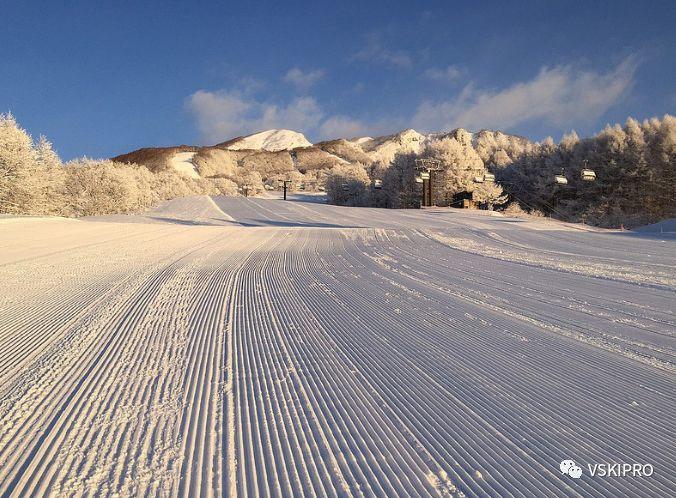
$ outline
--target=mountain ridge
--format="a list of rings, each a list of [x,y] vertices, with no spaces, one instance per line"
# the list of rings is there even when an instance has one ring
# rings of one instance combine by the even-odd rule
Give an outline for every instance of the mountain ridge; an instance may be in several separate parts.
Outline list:
[[[472,133],[460,128],[445,132],[423,133],[409,128],[392,134],[374,137],[339,138],[312,143],[300,132],[286,129],[272,129],[233,138],[213,145],[201,146],[182,145],[178,146],[143,148],[111,158],[117,162],[144,164],[152,171],[159,171],[181,165],[179,172],[194,175],[191,167],[186,161],[189,152],[194,153],[189,160],[197,174],[202,177],[231,177],[254,171],[260,173],[264,182],[269,177],[297,172],[303,175],[313,172],[313,180],[320,182],[321,172],[339,165],[358,164],[368,168],[377,164],[386,168],[398,153],[419,153],[430,143],[448,138],[456,139],[463,147],[475,149],[484,162],[503,165],[514,158],[509,146],[532,144],[527,138],[496,131],[484,130]]]

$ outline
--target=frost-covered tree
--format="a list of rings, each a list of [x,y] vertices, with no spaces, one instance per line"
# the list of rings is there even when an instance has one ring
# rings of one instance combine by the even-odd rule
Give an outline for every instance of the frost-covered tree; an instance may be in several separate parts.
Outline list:
[[[152,190],[153,174],[145,167],[84,158],[66,163],[66,193],[70,207],[74,215],[78,216],[91,215],[100,215],[114,213],[132,213],[149,207],[159,200]]]
[[[296,170],[294,170],[287,173],[278,173],[267,177],[264,183],[275,189],[282,189],[282,182],[289,181],[287,188],[291,190],[297,190],[301,184],[309,180],[317,177],[310,175],[308,179],[307,177]]]
[[[439,175],[442,184],[433,186],[439,190],[435,194],[436,203],[442,205],[450,205],[454,203],[454,198],[458,193],[471,192],[475,188],[474,177],[484,175],[484,163],[472,146],[471,138],[462,134],[459,140],[455,138],[448,138],[431,142],[422,153],[422,157],[437,159],[443,171]]]
[[[485,164],[495,165],[499,168],[504,167],[510,164],[515,160],[532,151],[534,144],[526,138],[512,135],[508,135],[498,131],[482,130],[475,135],[475,149]]]
[[[0,212],[16,214],[37,214],[79,216],[139,212],[161,201],[187,195],[237,195],[237,184],[225,176],[193,179],[180,174],[174,168],[160,167],[153,163],[154,172],[144,165],[83,158],[72,161],[64,166],[48,140],[42,136],[35,144],[27,132],[21,128],[11,114],[0,115]],[[260,173],[249,172],[241,178],[242,182],[252,183],[258,190],[262,190]],[[168,148],[161,153],[170,156],[177,148]],[[222,168],[228,168],[230,157],[222,158],[224,163]]]
[[[28,133],[20,127],[12,115],[10,113],[0,115],[0,210],[5,213],[33,213],[32,199],[33,201],[32,189],[34,181],[33,175],[37,165],[32,139]]]
[[[270,175],[287,172],[294,170],[293,161],[288,151],[277,151],[273,152],[267,151],[256,151],[256,152],[244,158],[239,162],[245,170],[258,171],[264,179]]]
[[[498,183],[487,181],[486,182],[475,184],[472,193],[472,199],[477,202],[482,204],[486,204],[489,209],[493,209],[494,205],[502,204],[507,201],[508,196],[504,194],[503,189]]]
[[[326,179],[326,191],[329,203],[340,205],[359,206],[368,205],[368,188],[370,180],[366,171],[363,165],[358,163],[353,165],[338,164],[328,171]]]
[[[21,128],[11,114],[0,115],[0,212],[22,214],[63,214],[63,171],[61,162],[48,141],[43,137],[35,144],[29,134]]]
[[[420,206],[421,198],[421,186],[415,182],[416,174],[416,165],[415,160],[418,156],[414,153],[398,153],[383,174],[383,190],[387,198],[388,207],[395,208],[412,208]]]
[[[319,148],[314,146],[295,150],[293,152],[295,159],[296,168],[300,171],[303,172],[319,169],[329,169],[337,165],[342,164],[340,158],[332,155],[328,154]]]
[[[263,178],[260,172],[256,171],[248,170],[245,168],[241,167],[237,169],[237,174],[233,179],[242,190],[246,186],[249,188],[248,195],[254,195],[263,191],[264,187]]]
[[[34,171],[35,179],[35,184],[31,187],[33,194],[33,203],[37,210],[42,214],[67,214],[64,212],[65,196],[65,174],[61,160],[53,149],[51,144],[44,136],[40,136],[39,140],[35,147],[35,155],[36,167]]]
[[[237,191],[237,184],[233,181],[227,178],[220,178],[216,177],[216,178],[209,179],[209,183],[212,185],[215,195],[236,196],[238,192]]]
[[[513,199],[519,201],[524,208],[540,210],[553,216],[572,221],[583,221],[607,227],[631,227],[676,216],[676,209],[673,201],[676,196],[676,120],[667,114],[661,119],[652,119],[641,123],[631,118],[623,125],[608,125],[594,137],[580,140],[574,132],[565,136],[557,146],[551,139],[545,141],[500,172],[498,176]],[[582,169],[594,170],[597,178],[595,182],[585,182],[580,176]],[[554,175],[562,173],[568,178],[568,186],[559,186],[554,183]]]

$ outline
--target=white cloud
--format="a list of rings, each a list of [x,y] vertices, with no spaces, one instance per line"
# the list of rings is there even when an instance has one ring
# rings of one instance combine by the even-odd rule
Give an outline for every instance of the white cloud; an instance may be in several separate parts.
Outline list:
[[[325,76],[325,71],[321,69],[318,69],[306,71],[301,70],[300,68],[295,67],[291,69],[284,75],[283,80],[288,83],[292,84],[301,90],[307,90]]]
[[[335,116],[331,116],[322,123],[319,129],[319,133],[321,137],[326,139],[345,138],[350,138],[368,135],[372,129],[371,127],[361,121],[346,116],[339,115]]]
[[[381,36],[377,34],[371,34],[367,36],[367,42],[365,46],[351,57],[352,59],[362,61],[379,62],[388,64],[403,68],[410,68],[413,62],[411,57],[407,52],[400,50],[395,50],[385,47],[381,39]]]
[[[472,84],[467,85],[455,99],[441,102],[426,101],[420,104],[413,118],[413,126],[422,130],[444,130],[460,127],[472,129],[490,128],[507,130],[522,123],[540,121],[564,127],[593,122],[600,117],[628,92],[633,83],[637,62],[635,57],[630,56],[608,73],[602,74],[591,71],[579,71],[568,65],[542,69],[533,80],[519,83],[500,91],[488,91],[476,90]]]
[[[460,78],[464,73],[462,69],[454,65],[450,65],[445,68],[435,68],[437,67],[428,68],[423,74],[424,77],[431,80],[441,82],[454,82]]]
[[[199,90],[186,98],[186,107],[193,115],[204,142],[209,143],[218,143],[235,137],[272,129],[291,129],[319,139],[348,138],[392,131],[393,122],[389,120],[368,123],[343,115],[327,115],[319,104],[313,97],[303,96],[297,97],[287,102],[274,102],[264,101],[256,97],[257,89],[265,88],[265,83],[258,80],[242,79],[237,87],[231,89],[215,91]],[[296,83],[302,83],[298,72],[292,70],[287,73],[284,79]],[[398,124],[404,124],[399,119]]]
[[[210,142],[219,142],[238,136],[276,128],[285,128],[305,132],[316,128],[321,120],[323,112],[315,99],[310,97],[304,97],[296,98],[286,105],[279,105],[260,102],[237,91],[219,91],[213,92],[200,90],[188,97],[187,106],[195,117],[200,131],[205,141]]]
[[[421,131],[442,131],[460,127],[476,130],[483,128],[507,130],[524,123],[534,122],[568,128],[594,122],[623,97],[631,88],[637,66],[636,57],[627,58],[607,73],[577,70],[573,66],[565,65],[542,69],[532,80],[518,83],[502,90],[492,91],[477,89],[471,82],[453,99],[439,102],[425,101],[420,104],[411,120],[396,117],[374,121],[364,121],[345,115],[327,115],[313,97],[298,97],[286,102],[268,102],[257,99],[248,84],[239,89],[215,91],[198,90],[187,99],[187,106],[194,116],[204,141],[212,143],[269,129],[286,128],[324,139],[343,138],[386,133],[412,126]],[[445,69],[429,72],[428,77],[454,78],[457,68],[450,66]],[[288,81],[307,81],[293,72]]]

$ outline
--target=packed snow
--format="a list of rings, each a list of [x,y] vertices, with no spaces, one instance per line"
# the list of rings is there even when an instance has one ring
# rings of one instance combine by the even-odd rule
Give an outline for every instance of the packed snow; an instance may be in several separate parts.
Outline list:
[[[193,157],[195,156],[196,152],[181,152],[174,154],[170,161],[171,166],[177,171],[182,174],[192,178],[200,178],[200,176],[192,161]]]
[[[303,134],[295,131],[282,129],[275,129],[258,133],[241,138],[233,143],[228,145],[228,148],[233,150],[248,149],[272,151],[289,150],[299,147],[308,147],[313,144],[307,140]]]
[[[676,435],[673,428],[676,340],[676,238],[599,230],[541,220],[525,220],[444,209],[396,210],[338,207],[315,202],[252,198],[196,197],[174,200],[141,215],[80,219],[16,218],[0,223],[0,464],[0,496],[671,496],[676,486]],[[612,462],[651,463],[655,470],[651,477],[569,478],[558,469],[565,458],[582,465]]]
[[[648,233],[663,234],[665,233],[670,234],[676,234],[676,218],[671,218],[652,224],[639,227],[635,229],[638,232]]]

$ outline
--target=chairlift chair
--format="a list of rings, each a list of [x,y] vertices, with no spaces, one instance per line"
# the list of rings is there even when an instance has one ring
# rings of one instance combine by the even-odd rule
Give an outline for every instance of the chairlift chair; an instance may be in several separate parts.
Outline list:
[[[569,183],[568,182],[567,178],[563,175],[555,175],[555,183],[561,185],[566,185]]]
[[[581,177],[583,181],[595,181],[596,179],[596,174],[593,170],[587,169],[583,169],[581,172]]]

